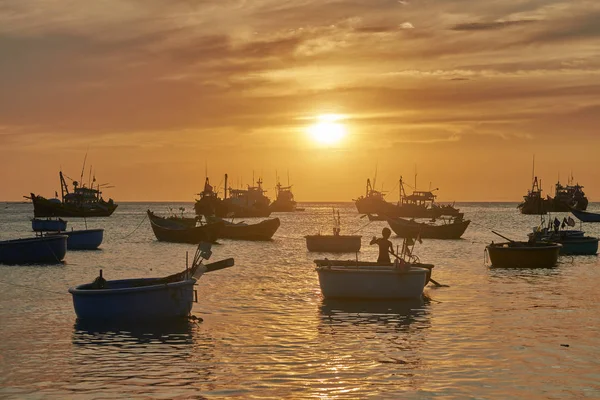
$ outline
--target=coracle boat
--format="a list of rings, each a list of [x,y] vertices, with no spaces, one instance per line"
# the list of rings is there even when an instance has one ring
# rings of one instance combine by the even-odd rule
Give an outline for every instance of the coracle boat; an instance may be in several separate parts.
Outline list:
[[[413,220],[408,220],[400,218],[387,219],[387,223],[397,236],[405,238],[415,238],[419,237],[423,238],[446,239],[458,239],[463,235],[470,223],[470,220],[462,220],[462,218],[452,218],[449,220],[442,220],[445,222],[441,224],[434,224],[420,223]]]
[[[233,223],[217,217],[207,217],[207,221],[209,224],[216,223],[222,223],[223,225],[219,232],[218,237],[220,238],[241,240],[262,241],[270,240],[280,226],[280,222],[279,218],[268,219],[254,224],[250,224],[243,222]]]
[[[188,317],[197,298],[194,286],[199,278],[205,273],[233,266],[235,260],[231,258],[210,264],[202,265],[202,258],[207,259],[210,255],[210,250],[201,250],[199,246],[191,268],[176,274],[161,278],[151,278],[131,279],[107,281],[102,276],[102,269],[99,277],[92,283],[80,285],[68,290],[72,295],[74,308],[78,319],[89,321],[123,321],[142,320],[149,321]]]
[[[66,231],[67,227],[67,221],[60,218],[34,218],[31,220],[32,226],[32,230],[37,232],[52,231],[57,232],[62,231]]]
[[[67,249],[67,235],[54,235],[52,236],[47,236],[0,241],[0,264],[31,264],[42,263],[47,264],[60,262],[64,259]]]
[[[205,242],[214,243],[219,236],[221,230],[224,226],[224,222],[220,222],[192,227],[183,226],[180,222],[154,215],[149,209],[147,212],[153,232],[158,240],[168,242],[197,244],[201,242]]]
[[[374,300],[418,298],[422,296],[427,280],[429,269],[417,267],[410,264],[386,265],[350,265],[342,263],[338,265],[334,262],[323,264],[317,264],[316,270],[318,274],[320,287],[324,298],[353,299],[369,299]]]
[[[390,263],[384,264],[376,262],[371,261],[353,260],[332,260],[325,258],[327,259],[317,259],[313,261],[318,267],[325,266],[323,267],[332,266],[355,267],[379,267],[383,266],[392,267],[397,267],[394,263]],[[425,264],[418,262],[413,262],[408,265],[414,267],[423,268],[428,270],[426,278],[426,285],[430,282],[431,278],[432,269],[434,268],[434,264]],[[405,264],[407,262],[401,262]]]
[[[45,219],[35,218],[32,221],[32,229],[42,236],[66,235],[68,237],[67,242],[67,250],[95,250],[102,244],[104,229],[95,229],[75,230],[67,231],[67,222],[59,218],[54,219],[50,218]]]
[[[574,208],[569,209],[573,215],[581,221],[584,222],[600,222],[600,214],[578,210]]]
[[[34,217],[104,217],[109,216],[115,211],[118,206],[111,198],[107,202],[102,198],[101,185],[94,186],[95,179],[90,184],[89,188],[84,185],[79,186],[79,182],[73,180],[73,192],[70,193],[62,172],[59,172],[61,187],[61,200],[56,193],[56,198],[48,199],[33,193],[29,197],[32,201],[34,208]]]
[[[362,236],[358,235],[340,235],[340,222],[339,209],[337,212],[337,218],[334,210],[334,222],[333,235],[323,235],[319,234],[315,235],[309,235],[305,236],[308,251],[315,252],[334,252],[338,253],[351,252],[355,253],[359,251],[361,247],[361,240]]]
[[[510,241],[512,242],[495,243],[493,242],[486,247],[492,266],[496,268],[550,268],[556,266],[561,246],[561,244],[549,242],[524,242]]]
[[[560,253],[562,255],[596,255],[598,251],[598,245],[599,239],[595,237],[585,236],[583,232],[579,230],[558,229],[558,224],[556,229],[544,228],[535,228],[533,233],[528,234],[530,241],[543,242],[551,242],[561,244]]]

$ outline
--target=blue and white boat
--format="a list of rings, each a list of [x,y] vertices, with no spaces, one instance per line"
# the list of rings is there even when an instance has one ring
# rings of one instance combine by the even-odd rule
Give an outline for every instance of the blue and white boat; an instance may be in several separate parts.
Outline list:
[[[585,236],[584,232],[579,230],[553,230],[545,228],[544,229],[528,234],[530,240],[549,243],[551,242],[561,244],[559,255],[596,255],[598,251],[598,247],[599,239],[595,237]]]
[[[165,319],[186,317],[190,314],[193,303],[198,300],[193,286],[204,273],[233,266],[235,262],[232,258],[205,265],[202,264],[202,259],[207,259],[211,251],[201,250],[199,246],[191,268],[179,273],[161,278],[150,278],[115,280],[107,281],[102,276],[102,270],[99,277],[94,282],[77,286],[68,290],[72,295],[75,312],[78,318],[82,320],[101,321],[161,320]]]
[[[64,259],[67,249],[67,235],[53,235],[51,236],[35,237],[0,241],[0,264],[44,264],[59,263]]]

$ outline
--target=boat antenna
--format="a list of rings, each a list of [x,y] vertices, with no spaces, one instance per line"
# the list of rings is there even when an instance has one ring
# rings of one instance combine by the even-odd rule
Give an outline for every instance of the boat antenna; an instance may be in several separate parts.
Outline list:
[[[290,185],[289,170],[288,168],[287,173],[287,178],[288,188]]]
[[[83,186],[83,178],[85,167],[86,162],[88,153],[89,150],[87,150],[85,155],[82,169],[79,183]]]
[[[92,171],[92,165],[90,165],[90,169],[88,179],[88,183],[90,186],[91,189],[92,187],[92,183],[91,179]]]
[[[376,163],[376,165],[374,177],[372,186],[373,190],[376,186],[377,173],[378,167],[378,163]]]
[[[535,153],[533,156],[532,173],[532,182],[534,181],[535,177]]]

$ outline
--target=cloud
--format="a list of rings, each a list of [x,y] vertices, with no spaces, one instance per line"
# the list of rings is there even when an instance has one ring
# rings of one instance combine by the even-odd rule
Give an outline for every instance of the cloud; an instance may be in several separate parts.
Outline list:
[[[531,19],[525,19],[523,20],[495,21],[489,22],[477,22],[463,23],[455,25],[450,29],[457,31],[483,31],[496,30],[518,26],[520,26],[534,23],[540,21]]]

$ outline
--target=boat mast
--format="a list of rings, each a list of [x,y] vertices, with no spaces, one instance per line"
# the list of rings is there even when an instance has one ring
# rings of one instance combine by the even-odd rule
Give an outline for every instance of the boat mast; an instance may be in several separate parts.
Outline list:
[[[228,198],[227,197],[227,186],[228,176],[229,175],[225,174],[224,181],[224,199]]]

